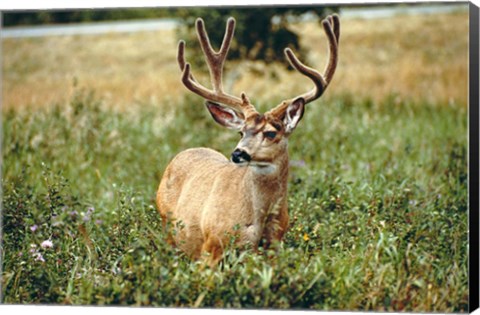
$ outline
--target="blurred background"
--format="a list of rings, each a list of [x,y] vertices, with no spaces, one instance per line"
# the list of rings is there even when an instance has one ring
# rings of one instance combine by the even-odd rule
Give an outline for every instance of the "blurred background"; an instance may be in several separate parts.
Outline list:
[[[322,98],[327,99],[340,95],[349,95],[378,102],[390,98],[402,100],[419,100],[437,104],[454,104],[466,107],[467,97],[468,49],[468,4],[420,4],[411,5],[355,6],[305,6],[238,8],[157,8],[51,11],[6,12],[3,17],[2,44],[3,108],[35,107],[61,103],[70,99],[74,89],[80,87],[95,90],[107,105],[122,108],[148,103],[163,107],[182,100],[187,91],[179,81],[180,72],[176,63],[176,49],[179,38],[187,41],[187,59],[193,63],[195,75],[208,86],[209,80],[193,27],[196,17],[203,17],[214,46],[218,47],[224,32],[226,19],[231,15],[237,19],[236,34],[227,60],[225,77],[227,90],[237,95],[245,90],[254,103],[275,103],[302,92],[311,82],[290,69],[283,55],[283,48],[289,46],[310,66],[323,70],[327,57],[327,41],[320,23],[322,17],[333,12],[339,13],[342,20],[338,70],[330,89]]]

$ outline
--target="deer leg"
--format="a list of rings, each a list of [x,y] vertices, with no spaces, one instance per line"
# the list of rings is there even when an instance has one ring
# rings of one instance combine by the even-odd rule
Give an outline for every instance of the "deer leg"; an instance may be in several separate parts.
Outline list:
[[[166,233],[166,239],[167,243],[171,245],[175,245],[175,241],[173,237],[172,229],[173,223],[171,219],[171,212],[167,211],[161,211],[160,209],[164,210],[163,209],[165,208],[161,208],[158,205],[161,202],[157,202],[157,207],[161,217],[161,221],[163,229]]]
[[[279,211],[277,215],[273,215],[268,218],[267,226],[264,237],[265,239],[264,248],[268,248],[273,243],[278,241],[278,243],[282,239],[284,234],[288,227],[289,218],[288,213],[288,209],[285,207]]]
[[[223,256],[223,248],[221,240],[218,237],[214,236],[211,236],[207,237],[202,247],[202,254],[207,254],[205,258],[205,262],[212,268],[215,268]]]

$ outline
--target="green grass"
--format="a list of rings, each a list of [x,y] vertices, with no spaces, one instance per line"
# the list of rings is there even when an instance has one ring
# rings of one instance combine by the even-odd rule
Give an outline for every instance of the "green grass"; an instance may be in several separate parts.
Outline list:
[[[393,97],[378,103],[345,95],[327,104],[321,101],[308,105],[304,118],[290,140],[290,157],[292,161],[289,184],[289,209],[291,224],[282,244],[275,251],[229,250],[219,269],[211,270],[189,259],[166,243],[154,202],[155,191],[165,167],[175,154],[190,147],[207,146],[229,155],[239,136],[216,125],[196,98],[187,98],[180,104],[170,104],[177,112],[166,112],[147,104],[131,114],[104,108],[94,94],[80,91],[67,106],[57,106],[29,111],[6,110],[3,115],[3,264],[2,291],[4,303],[35,303],[89,305],[133,305],[244,308],[298,308],[325,310],[380,310],[466,312],[468,301],[467,113],[465,108],[444,104],[412,103]],[[41,243],[47,239],[53,242],[53,248],[41,248]]]

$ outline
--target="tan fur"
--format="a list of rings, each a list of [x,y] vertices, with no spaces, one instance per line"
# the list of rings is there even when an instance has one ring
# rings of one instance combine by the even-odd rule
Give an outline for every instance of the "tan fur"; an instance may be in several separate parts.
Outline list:
[[[272,165],[264,168],[255,166],[235,164],[216,151],[206,148],[189,149],[178,154],[167,167],[158,189],[156,200],[158,209],[165,223],[170,220],[172,239],[183,251],[193,258],[200,258],[204,253],[210,255],[207,259],[210,265],[214,265],[221,259],[224,247],[228,244],[231,236],[236,234],[239,246],[249,244],[256,247],[263,238],[267,247],[272,241],[280,241],[288,226],[287,191],[288,165],[286,138],[252,154],[276,154],[272,159]],[[253,141],[261,137],[259,136],[248,142],[251,146]]]

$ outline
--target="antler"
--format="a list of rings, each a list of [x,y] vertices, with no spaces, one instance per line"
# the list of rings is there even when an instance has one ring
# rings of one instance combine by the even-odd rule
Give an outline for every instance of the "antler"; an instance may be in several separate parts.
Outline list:
[[[204,25],[204,21],[199,17],[196,21],[196,26],[197,34],[209,71],[213,90],[208,89],[198,83],[191,72],[191,65],[185,61],[184,50],[185,52],[185,42],[182,40],[179,42],[177,60],[181,70],[183,71],[182,78],[183,84],[191,91],[208,100],[230,106],[235,109],[242,111],[251,106],[249,101],[245,93],[241,93],[241,98],[227,94],[223,91],[222,78],[224,63],[233,37],[235,26],[235,19],[230,17],[227,22],[226,30],[220,50],[217,53],[212,47]]]
[[[286,48],[284,52],[291,65],[298,71],[312,80],[315,85],[312,90],[296,97],[297,98],[302,97],[305,101],[306,104],[315,100],[321,96],[331,81],[336,69],[338,58],[338,46],[340,31],[340,24],[338,14],[334,14],[329,16],[322,21],[323,27],[329,42],[329,59],[323,74],[319,73],[318,71],[303,64],[296,56],[290,48]]]

